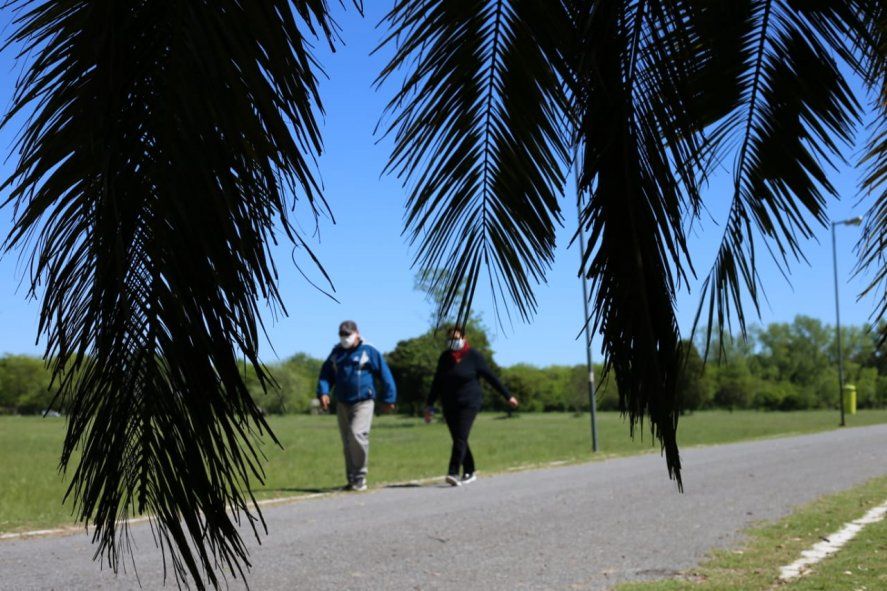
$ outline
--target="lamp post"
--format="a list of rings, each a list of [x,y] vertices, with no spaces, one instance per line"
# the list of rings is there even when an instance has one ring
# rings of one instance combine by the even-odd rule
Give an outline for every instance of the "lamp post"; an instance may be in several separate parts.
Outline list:
[[[843,389],[844,384],[843,365],[843,358],[841,337],[839,295],[837,262],[836,249],[836,238],[835,227],[838,225],[846,225],[859,226],[862,222],[862,217],[858,217],[831,223],[831,228],[833,252],[834,281],[836,312],[836,328],[839,383],[840,426],[845,426],[845,419]]]
[[[592,451],[598,452],[598,439],[596,425],[596,406],[595,379],[592,361],[591,342],[591,337],[589,325],[588,291],[586,274],[582,272],[582,290],[584,310],[584,324],[585,344],[588,374],[588,393],[590,408],[590,412],[592,443]],[[580,261],[583,257],[586,245],[583,225],[582,222],[582,194],[578,192],[578,178],[577,181],[577,200],[579,233]]]

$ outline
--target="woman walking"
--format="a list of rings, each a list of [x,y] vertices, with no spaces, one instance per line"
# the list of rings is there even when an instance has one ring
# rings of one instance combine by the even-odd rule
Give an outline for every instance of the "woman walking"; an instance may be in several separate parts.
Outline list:
[[[468,443],[471,428],[482,404],[482,392],[478,377],[482,377],[507,400],[512,409],[518,406],[518,400],[509,394],[501,382],[490,370],[483,356],[469,346],[463,329],[457,326],[450,331],[446,350],[440,356],[430,392],[426,402],[425,422],[430,423],[434,401],[440,397],[445,419],[452,438],[452,449],[446,482],[454,487],[472,482],[476,479],[474,459]]]

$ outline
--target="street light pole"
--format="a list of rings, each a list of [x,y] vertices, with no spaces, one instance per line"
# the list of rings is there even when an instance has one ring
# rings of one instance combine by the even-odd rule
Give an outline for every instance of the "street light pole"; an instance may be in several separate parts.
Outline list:
[[[831,228],[833,252],[834,283],[835,295],[836,317],[836,330],[839,382],[838,380],[839,392],[840,420],[840,426],[845,426],[845,418],[843,388],[844,384],[843,359],[840,319],[839,292],[836,247],[836,234],[835,229],[837,225],[852,225],[856,226],[860,225],[862,221],[862,217],[856,217],[850,219],[831,223]]]
[[[598,439],[596,425],[596,408],[595,379],[592,361],[591,338],[589,323],[588,292],[586,273],[582,272],[582,289],[584,313],[584,324],[585,344],[588,374],[588,393],[590,408],[590,412],[592,443],[593,452],[598,452]],[[577,200],[579,233],[580,261],[583,257],[586,245],[582,217],[582,197],[579,191],[577,182]]]

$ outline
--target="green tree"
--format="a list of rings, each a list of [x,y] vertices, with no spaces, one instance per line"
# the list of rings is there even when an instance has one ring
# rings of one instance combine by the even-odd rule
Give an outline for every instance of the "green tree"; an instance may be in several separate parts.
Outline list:
[[[753,400],[753,405],[755,409],[777,411],[781,406],[785,393],[781,384],[768,381],[760,381],[757,385]]]
[[[701,409],[710,402],[712,395],[709,379],[705,372],[705,365],[695,345],[690,340],[684,340],[682,344],[681,352],[683,360],[679,377],[677,391],[680,398],[680,407],[682,412]]]
[[[589,402],[589,375],[587,365],[583,364],[570,367],[568,371],[568,377],[566,385],[567,391],[566,396],[569,407],[576,413],[585,412],[589,411],[590,407]]]
[[[864,347],[862,353],[868,352],[868,358],[857,359],[862,365],[875,368],[879,376],[887,376],[887,320],[881,320],[878,325],[877,329],[868,328],[863,332],[870,342],[870,346]]]
[[[620,405],[620,398],[617,386],[611,376],[606,376],[599,382],[597,382],[596,393],[597,409],[604,411],[617,411],[621,410]]]
[[[808,387],[812,397],[814,406],[821,408],[838,408],[839,392],[839,382],[838,373],[836,365],[831,365],[818,372],[815,380]]]
[[[386,359],[398,388],[398,404],[401,410],[417,416],[421,414],[430,389],[439,356],[442,350],[442,338],[441,333],[431,330],[418,337],[403,340],[398,342],[394,350],[386,355]]]
[[[34,414],[49,409],[54,393],[49,389],[51,375],[43,361],[33,357],[18,355],[8,355],[0,358],[0,412],[17,412],[23,414]]]
[[[248,367],[245,382],[254,401],[264,414],[281,414],[304,413],[310,409],[317,378],[317,374],[311,375],[305,371],[300,363],[291,359],[283,363],[270,365],[265,368],[273,382],[264,384],[258,380],[253,369]],[[312,360],[312,366],[317,365],[319,370],[320,360]]]
[[[542,385],[545,379],[544,372],[537,367],[527,364],[517,364],[503,369],[501,378],[506,387],[519,400],[522,412],[539,412],[544,410],[544,402],[542,392]]]
[[[502,369],[503,380],[508,388],[521,402],[521,410],[527,412],[550,411],[567,411],[580,412],[589,410],[588,389],[588,375],[586,365],[537,367],[529,364],[517,364]],[[607,403],[611,404],[610,411],[618,408],[618,396],[613,395],[611,400],[607,398]],[[596,385],[600,386],[600,379],[603,372],[601,366],[595,366]],[[608,391],[605,385],[597,390],[599,409],[601,405],[600,397]]]
[[[752,400],[754,384],[754,380],[743,360],[735,360],[724,365],[719,370],[713,399],[715,404],[719,407],[731,410],[745,408],[749,406]]]
[[[860,367],[852,364],[857,367],[851,367],[847,375],[847,383],[853,384],[856,388],[857,396],[857,407],[861,409],[874,408],[879,407],[878,393],[877,389],[878,385],[878,376],[875,368],[867,367]]]
[[[315,397],[316,386],[323,360],[312,357],[303,353],[298,353],[287,359],[276,368],[275,377],[278,372],[281,376],[280,385],[284,393],[284,401],[285,407],[283,412],[290,413],[301,413],[308,412],[311,408],[311,404]]]
[[[758,356],[758,360],[766,360],[764,378],[779,381],[787,381],[800,386],[808,386],[816,381],[818,375],[827,368],[836,364],[836,356],[833,352],[833,332],[819,320],[803,316],[797,316],[792,324],[776,323],[771,324],[765,329],[757,332],[757,341],[761,347],[763,355]]]
[[[875,387],[875,397],[874,406],[878,408],[887,408],[887,376],[883,375],[878,375]]]
[[[396,0],[385,21],[392,58],[379,81],[392,80],[390,167],[409,187],[405,227],[421,266],[452,271],[447,289],[461,319],[468,318],[478,283],[489,281],[496,301],[528,319],[535,310],[534,283],[544,281],[553,259],[567,172],[576,165],[579,193],[588,195],[579,221],[591,232],[580,270],[591,280],[593,318],[631,426],[647,415],[664,448],[669,473],[681,481],[675,429],[680,338],[675,311],[676,290],[693,268],[686,231],[700,221],[709,163],[735,161],[729,218],[703,293],[710,325],[735,316],[744,325],[743,296],[760,305],[755,253],[772,250],[783,264],[803,255],[803,242],[826,217],[826,198],[837,196],[825,167],[852,138],[865,92],[875,92],[878,126],[867,150],[865,188],[878,197],[887,176],[885,6],[881,1],[814,2],[665,0],[654,4],[609,0],[517,1]],[[227,508],[248,506],[251,474],[261,474],[251,438],[268,430],[238,365],[243,351],[263,384],[271,379],[259,363],[257,301],[262,296],[283,307],[267,245],[280,233],[306,246],[297,228],[287,222],[288,200],[298,194],[316,215],[327,208],[312,164],[323,147],[316,118],[322,111],[311,42],[338,43],[329,1],[189,2],[187,10],[172,10],[167,0],[70,2],[14,0],[21,12],[12,39],[30,59],[5,122],[24,121],[15,167],[6,183],[17,215],[6,245],[16,249],[33,236],[33,284],[43,286],[42,325],[53,367],[80,376],[62,388],[71,410],[61,464],[67,466],[76,447],[85,450],[71,484],[80,519],[95,524],[99,550],[117,568],[118,516],[150,510],[172,554],[174,576],[191,575],[197,588],[218,584],[216,564],[241,572],[247,555]],[[884,267],[887,200],[876,199],[861,247],[861,265]],[[846,76],[862,80],[858,98]],[[877,267],[873,287],[887,275]]]

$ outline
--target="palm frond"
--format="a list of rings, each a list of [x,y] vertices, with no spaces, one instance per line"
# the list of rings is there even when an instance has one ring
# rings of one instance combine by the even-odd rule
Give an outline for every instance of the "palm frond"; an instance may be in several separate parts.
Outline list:
[[[69,417],[61,464],[67,470],[76,449],[83,451],[68,488],[80,519],[93,524],[99,554],[116,570],[128,539],[120,521],[134,514],[150,513],[159,543],[171,559],[177,582],[190,576],[197,587],[218,586],[225,571],[241,577],[250,564],[236,525],[244,516],[257,536],[262,514],[251,506],[250,484],[263,479],[258,437],[271,432],[248,392],[238,366],[238,351],[251,361],[263,385],[272,380],[259,363],[259,297],[282,309],[269,248],[278,223],[292,240],[302,240],[287,222],[288,203],[299,193],[314,214],[324,206],[312,161],[322,146],[315,117],[320,106],[315,75],[317,67],[302,30],[313,32],[332,43],[337,33],[324,0],[192,3],[151,0],[135,3],[106,0],[17,1],[18,18],[12,41],[35,55],[17,86],[14,104],[3,125],[18,113],[32,111],[18,142],[19,162],[4,186],[17,215],[5,248],[31,247],[32,291],[43,293],[40,327]]]
[[[887,115],[887,109],[882,109],[883,114],[869,144],[867,154],[862,163],[869,165],[867,175],[863,182],[863,191],[874,199],[872,205],[866,214],[862,236],[856,246],[859,257],[855,274],[871,273],[871,280],[859,296],[861,298],[869,296],[873,297],[875,306],[871,316],[874,321],[887,317],[887,189],[884,184],[887,179]],[[887,89],[885,89],[883,101],[887,101]]]
[[[684,212],[696,212],[700,197],[697,173],[702,167],[704,140],[699,121],[709,109],[695,92],[696,79],[701,73],[692,3],[643,1],[623,3],[586,1],[573,3],[579,41],[567,59],[577,130],[579,189],[591,194],[580,218],[590,237],[583,253],[582,271],[591,282],[592,326],[602,334],[607,369],[615,371],[622,411],[629,416],[632,434],[636,425],[649,416],[651,430],[664,449],[669,473],[682,486],[680,461],[676,438],[678,407],[676,388],[680,365],[680,338],[674,310],[675,288],[692,273],[683,226]]]
[[[852,59],[852,53],[844,35],[864,30],[858,11],[831,7],[842,3],[786,3],[775,0],[750,0],[746,4],[742,53],[743,68],[736,73],[743,92],[725,120],[722,152],[730,150],[732,140],[737,148],[732,200],[724,235],[712,268],[704,282],[697,322],[707,306],[707,330],[722,333],[734,314],[744,334],[746,321],[742,298],[747,295],[758,312],[762,290],[757,272],[759,238],[784,274],[793,260],[803,260],[802,242],[812,236],[814,226],[826,224],[825,197],[837,195],[826,170],[841,158],[841,146],[850,144],[860,113],[859,105],[836,62],[835,56]]]
[[[877,98],[875,108],[876,117],[866,151],[861,163],[867,169],[862,184],[862,189],[865,195],[872,198],[873,202],[866,215],[862,236],[856,247],[859,256],[856,274],[871,273],[871,280],[859,297],[872,296],[876,302],[872,315],[873,321],[887,317],[887,7],[881,2],[873,2],[866,21],[869,25],[868,34],[872,42],[861,61],[864,65],[865,80]]]
[[[394,135],[394,148],[387,167],[410,187],[405,226],[411,244],[419,244],[414,263],[420,268],[449,268],[444,285],[432,289],[444,291],[442,318],[458,303],[458,318],[465,320],[484,267],[496,301],[511,301],[525,320],[535,311],[534,284],[543,280],[553,258],[555,226],[561,221],[558,197],[563,188],[567,152],[563,118],[564,100],[554,65],[556,43],[566,24],[558,3],[542,3],[531,0],[399,0],[386,18],[391,33],[383,44],[394,46],[394,56],[379,77],[380,85],[399,70],[406,70],[404,82],[389,103],[387,131]]]

